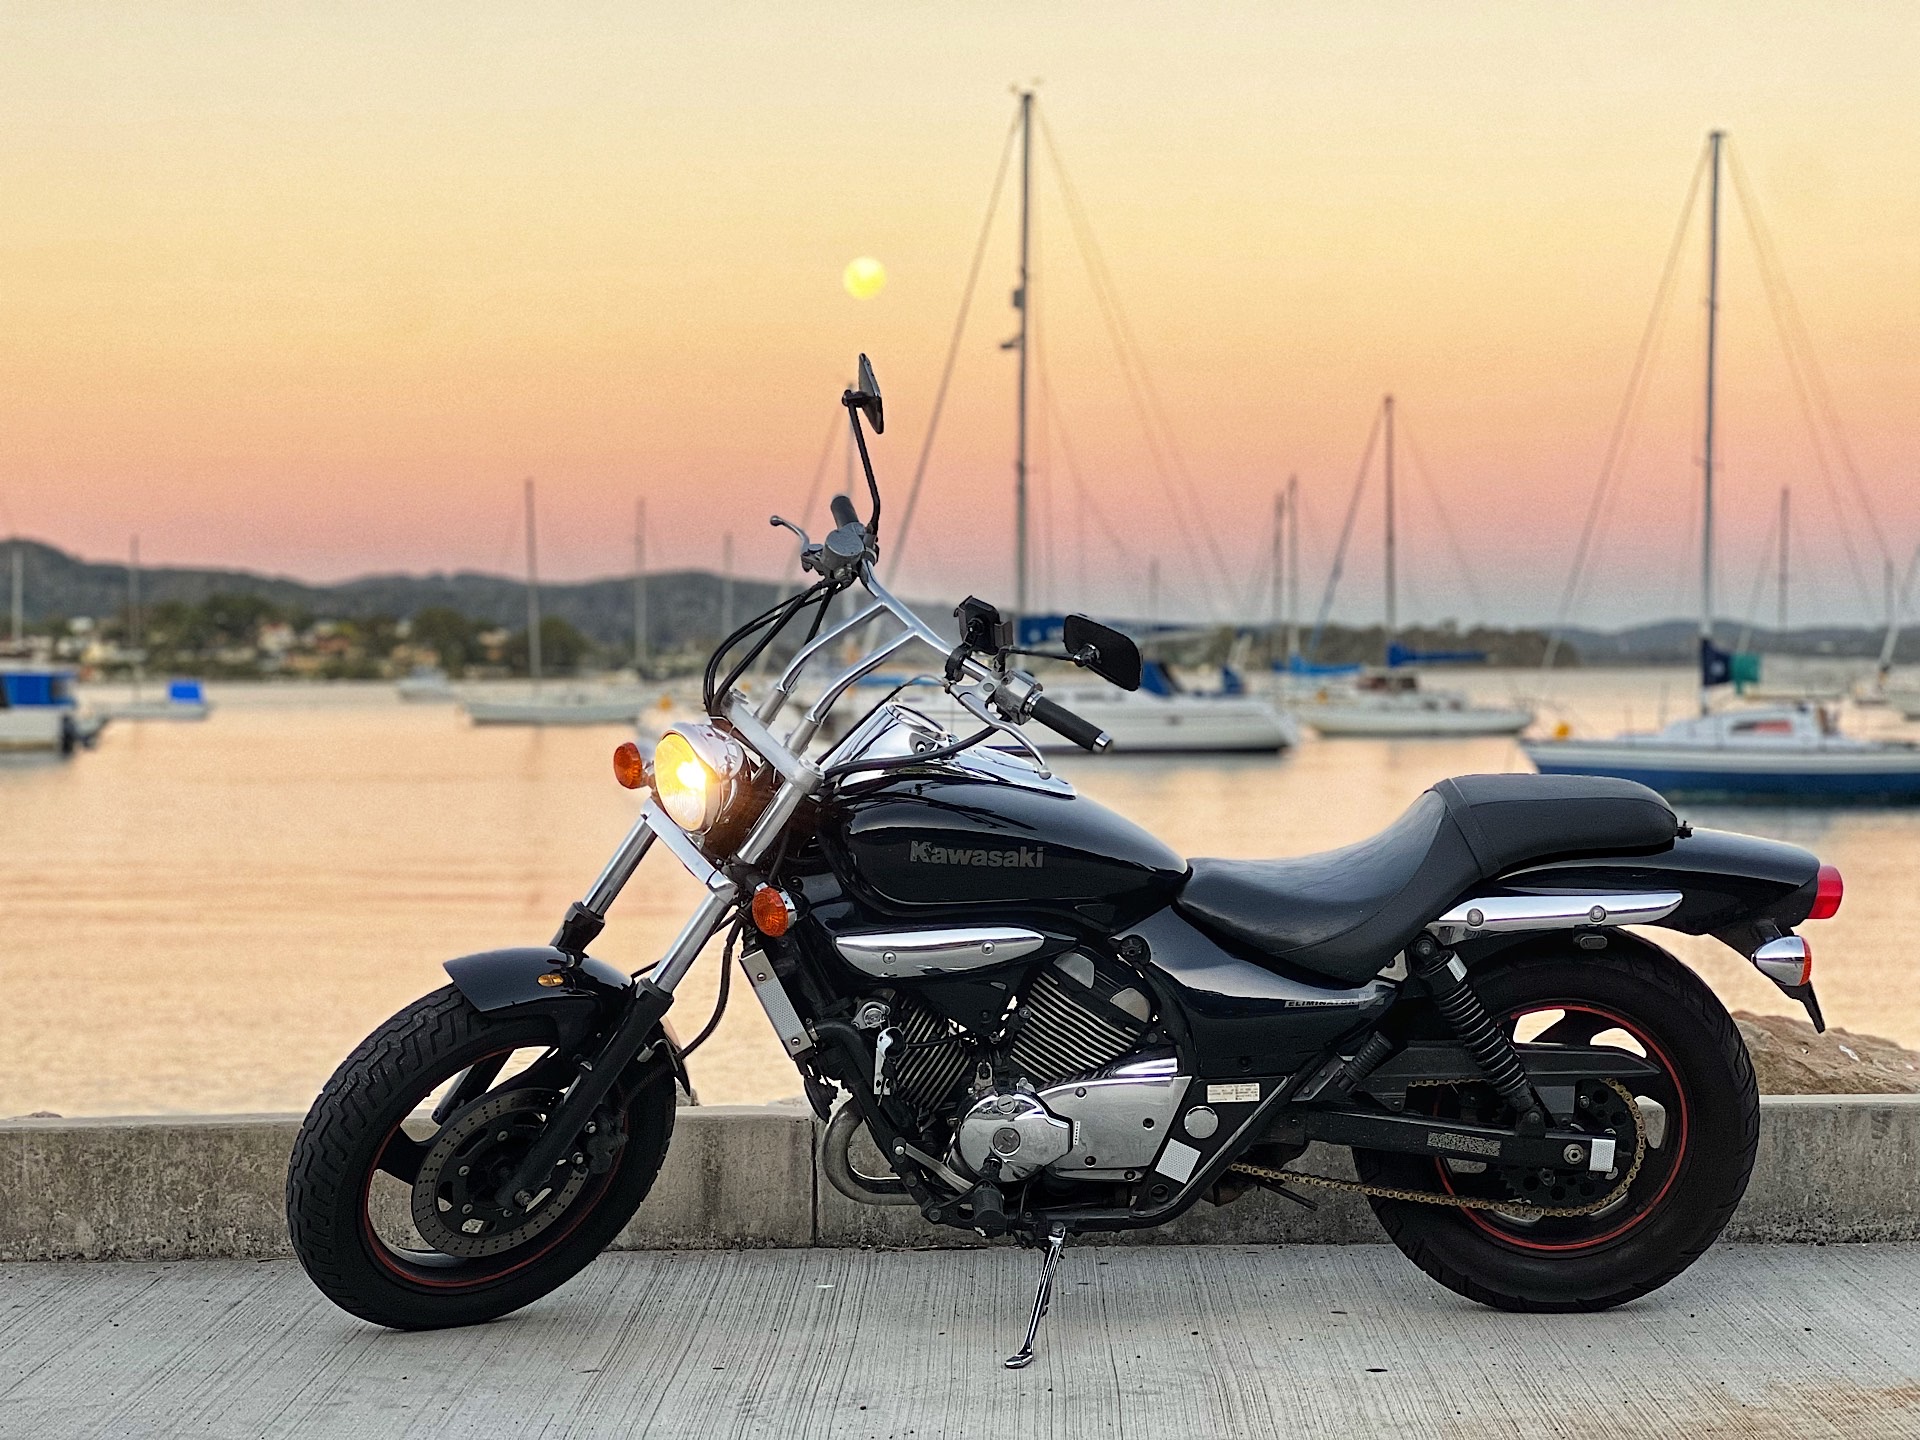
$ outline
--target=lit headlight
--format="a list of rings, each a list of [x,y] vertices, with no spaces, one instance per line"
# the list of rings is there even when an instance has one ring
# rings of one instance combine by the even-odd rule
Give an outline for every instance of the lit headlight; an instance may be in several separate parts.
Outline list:
[[[744,753],[739,744],[706,725],[690,725],[665,731],[655,749],[652,768],[656,798],[670,820],[692,834],[702,834],[719,821],[733,799],[744,764]]]

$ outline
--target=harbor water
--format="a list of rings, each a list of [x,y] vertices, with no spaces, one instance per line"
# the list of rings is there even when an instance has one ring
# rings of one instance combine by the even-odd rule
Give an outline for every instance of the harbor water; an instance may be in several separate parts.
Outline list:
[[[631,822],[639,801],[614,783],[609,760],[619,729],[474,728],[453,705],[402,705],[389,686],[210,686],[214,717],[202,724],[120,723],[73,761],[9,759],[0,776],[0,1115],[300,1111],[351,1046],[397,1007],[444,982],[440,961],[475,949],[544,942]],[[1527,769],[1511,740],[1308,741],[1286,757],[1072,759],[1059,768],[1084,793],[1122,812],[1188,855],[1277,856],[1345,844],[1388,824],[1425,786],[1449,774]],[[1682,805],[1693,823],[1751,830],[1811,847],[1844,871],[1848,893],[1839,917],[1807,928],[1816,949],[1815,979],[1831,1023],[1920,1046],[1920,974],[1903,939],[1920,864],[1920,808],[1768,809]],[[1554,674],[1478,671],[1450,680],[1491,701],[1549,694],[1543,726],[1567,717],[1592,734],[1677,713],[1691,699],[1685,672],[1593,670]],[[731,1013],[691,1066],[703,1101],[758,1103],[800,1088],[749,993],[737,986]],[[670,940],[697,896],[693,881],[657,853],[623,894],[594,952],[629,970],[649,963]],[[1732,1006],[1794,1014],[1797,1008],[1714,941],[1664,937]],[[684,985],[675,1020],[684,1036],[705,1022],[717,985],[717,944]],[[1869,711],[1847,717],[1862,730],[1892,730],[1898,717]]]

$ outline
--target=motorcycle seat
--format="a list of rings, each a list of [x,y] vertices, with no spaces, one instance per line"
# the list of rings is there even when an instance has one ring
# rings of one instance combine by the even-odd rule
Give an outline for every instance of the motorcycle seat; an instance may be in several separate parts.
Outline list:
[[[1676,815],[1659,794],[1636,782],[1602,777],[1501,774],[1465,776],[1441,781],[1420,796],[1396,822],[1364,841],[1318,854],[1267,860],[1196,859],[1175,904],[1199,928],[1265,956],[1357,985],[1380,970],[1433,919],[1477,886],[1524,865],[1572,855],[1654,851],[1671,844],[1679,829]]]

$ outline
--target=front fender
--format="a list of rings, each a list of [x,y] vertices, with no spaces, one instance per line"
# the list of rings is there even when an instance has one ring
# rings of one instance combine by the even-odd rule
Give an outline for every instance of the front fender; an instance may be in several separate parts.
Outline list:
[[[619,1014],[631,1000],[633,979],[610,963],[589,956],[569,954],[551,946],[500,949],[446,960],[443,967],[461,994],[481,1013],[519,1012],[548,1016],[554,1021],[562,1049],[575,1049]],[[693,1094],[678,1040],[665,1018],[660,1022],[673,1072],[684,1089]]]

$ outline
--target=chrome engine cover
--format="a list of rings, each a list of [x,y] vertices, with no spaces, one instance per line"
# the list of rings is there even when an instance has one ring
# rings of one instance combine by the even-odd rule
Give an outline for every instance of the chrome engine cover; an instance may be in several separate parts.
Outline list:
[[[1044,1103],[1032,1095],[1017,1093],[995,1093],[983,1097],[968,1110],[957,1130],[953,1148],[965,1171],[979,1177],[990,1156],[1000,1159],[999,1178],[1005,1181],[1020,1181],[1060,1159],[1071,1148],[1074,1132],[1071,1123],[1052,1114]]]
[[[1074,1144],[1052,1165],[1056,1173],[1100,1180],[1126,1179],[1150,1168],[1168,1136],[1191,1077],[1177,1073],[1178,1061],[1170,1057],[1137,1061],[1115,1067],[1104,1077],[1057,1085],[1039,1092],[1049,1111],[1072,1122]]]
[[[1035,1095],[1003,1092],[984,1096],[968,1110],[955,1133],[954,1154],[961,1168],[978,1177],[989,1156],[999,1156],[1002,1180],[1021,1181],[1041,1169],[1049,1169],[1061,1177],[1106,1181],[1131,1179],[1151,1168],[1168,1137],[1192,1077],[1177,1073],[1177,1061],[1169,1056],[1123,1064],[1102,1077],[1052,1086]]]

